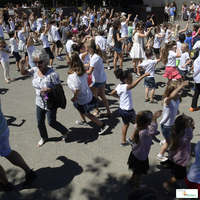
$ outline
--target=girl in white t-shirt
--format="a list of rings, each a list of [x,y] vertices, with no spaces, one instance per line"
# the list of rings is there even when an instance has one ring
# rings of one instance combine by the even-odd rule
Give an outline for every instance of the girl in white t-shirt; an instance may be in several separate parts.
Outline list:
[[[176,69],[176,58],[182,57],[180,51],[177,46],[175,41],[170,41],[170,42],[166,44],[163,55],[162,62],[166,65],[165,70],[165,74],[163,76],[167,78],[168,78],[167,87],[172,80],[172,79],[176,79],[180,81],[181,76],[177,70]]]
[[[85,117],[87,117],[92,121],[99,125],[100,129],[99,134],[103,134],[109,127],[109,126],[100,121],[97,117],[90,113],[93,110],[98,107],[98,103],[95,97],[93,97],[92,93],[87,83],[87,74],[83,64],[81,60],[80,59],[78,54],[73,52],[71,53],[67,53],[66,60],[68,61],[68,65],[70,62],[70,68],[68,74],[69,74],[67,82],[74,95],[72,99],[70,100],[74,103],[74,107],[78,110],[81,117],[81,121],[76,121],[76,124],[83,125],[87,126],[88,125],[86,121]]]
[[[127,70],[124,71],[120,68],[119,68],[113,72],[118,80],[119,78],[122,83],[117,86],[111,93],[111,95],[117,98],[120,98],[119,109],[119,113],[122,118],[124,125],[122,129],[122,139],[121,146],[125,146],[129,144],[130,140],[129,142],[126,141],[126,136],[128,128],[130,123],[134,124],[135,122],[136,114],[134,109],[133,108],[133,104],[131,90],[133,88],[145,77],[151,74],[147,73],[146,73],[139,78],[135,81],[133,83],[133,78],[131,73]],[[128,139],[129,141],[130,139],[130,138]]]
[[[66,53],[74,52],[73,51],[72,46],[74,43],[73,38],[72,40],[73,34],[73,33],[74,32],[70,31],[66,33],[67,38],[68,40],[67,41],[65,49],[66,47]]]
[[[112,115],[110,111],[110,110],[107,98],[105,96],[105,85],[107,78],[104,68],[103,62],[101,57],[102,53],[100,48],[98,45],[97,46],[93,40],[90,40],[86,42],[86,49],[88,52],[90,56],[90,67],[88,71],[87,70],[87,74],[92,74],[92,80],[93,82],[90,87],[92,92],[98,91],[96,90],[99,89],[99,94],[106,108],[107,112],[106,114],[101,114],[102,117],[111,117]],[[98,110],[94,110],[96,111],[95,115],[100,115],[100,113]]]
[[[164,153],[165,153],[170,144],[170,138],[176,115],[179,114],[179,109],[178,111],[179,105],[179,104],[181,101],[181,89],[182,91],[183,87],[188,86],[189,82],[190,81],[187,81],[183,82],[180,86],[179,82],[175,81],[171,81],[173,82],[170,82],[168,86],[167,86],[162,98],[163,110],[163,117],[160,123],[162,133],[165,139],[166,140],[161,141],[160,144],[163,145],[161,149],[159,154],[157,155],[157,159],[161,161],[166,161],[167,159],[168,158],[164,157]]]
[[[186,81],[185,80],[185,76],[187,72],[188,68],[188,65],[191,61],[188,51],[189,51],[189,45],[187,43],[183,43],[181,46],[181,53],[180,62],[178,66],[178,69],[177,69],[182,78],[182,82]]]
[[[160,41],[163,37],[165,34],[165,30],[167,29],[164,29],[164,31],[161,35],[161,31],[160,26],[156,26],[154,29],[155,34],[154,35],[154,41],[153,50],[156,56],[156,59],[159,59],[160,55],[161,42]]]
[[[32,56],[33,51],[37,50],[36,49],[34,45],[34,42],[32,38],[31,37],[30,35],[28,39],[27,38],[26,48],[25,46],[26,51],[28,54],[28,58],[30,67],[33,68],[31,67],[36,67],[36,65],[33,61]]]
[[[22,28],[21,24],[17,25],[16,26],[16,27],[18,31],[18,38],[19,40],[18,49],[20,52],[24,52],[25,44],[25,38],[23,34],[26,32],[26,24],[24,24],[24,29],[22,32]]]
[[[4,76],[6,83],[10,83],[10,81],[14,80],[10,78],[9,71],[9,58],[10,50],[8,46],[6,44],[4,40],[1,40],[0,43],[0,53],[1,63],[4,70]]]
[[[172,26],[171,22],[170,24],[169,22],[167,28],[165,35],[165,45],[172,39],[169,38],[168,37],[171,33],[173,31]]]

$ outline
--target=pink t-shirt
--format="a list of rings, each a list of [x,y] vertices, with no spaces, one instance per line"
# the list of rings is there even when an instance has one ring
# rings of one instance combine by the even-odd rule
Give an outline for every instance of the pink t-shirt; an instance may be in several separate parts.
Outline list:
[[[197,31],[192,32],[192,36],[193,36],[197,33],[196,32]],[[195,37],[191,40],[192,43]]]

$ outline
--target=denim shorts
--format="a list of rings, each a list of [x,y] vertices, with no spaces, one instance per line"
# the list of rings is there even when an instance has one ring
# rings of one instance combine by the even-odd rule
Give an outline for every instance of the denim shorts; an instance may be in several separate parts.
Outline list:
[[[121,53],[122,52],[122,48],[114,47],[114,51],[118,52],[116,53]]]
[[[136,115],[135,110],[134,109],[128,110],[124,110],[120,108],[118,110],[119,114],[122,118],[124,124],[128,124],[129,122],[134,123],[135,123]]]
[[[161,125],[161,130],[164,137],[164,138],[169,139],[170,138],[173,126],[174,125],[170,126],[166,126],[162,124]]]
[[[152,89],[155,89],[156,86],[154,77],[145,77],[144,82],[144,86]]]
[[[106,83],[106,81],[101,83],[95,82],[94,81],[91,85],[94,87],[100,88],[104,86]]]
[[[10,147],[9,140],[9,128],[7,128],[5,132],[0,136],[0,156],[4,157],[8,156],[11,152],[12,151]]]

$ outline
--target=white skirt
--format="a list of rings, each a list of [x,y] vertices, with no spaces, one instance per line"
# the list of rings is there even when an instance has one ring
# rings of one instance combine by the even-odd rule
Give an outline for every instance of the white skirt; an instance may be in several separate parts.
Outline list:
[[[53,42],[53,38],[49,33],[48,35],[48,40],[49,42]]]
[[[25,44],[25,42],[21,40],[19,40],[18,50],[24,52]]]
[[[145,54],[145,53],[142,46],[138,43],[134,43],[131,50],[130,55],[131,58],[134,59],[132,58],[139,59],[143,59]]]
[[[114,45],[114,43],[111,36],[108,36],[107,41],[110,45],[112,48]]]

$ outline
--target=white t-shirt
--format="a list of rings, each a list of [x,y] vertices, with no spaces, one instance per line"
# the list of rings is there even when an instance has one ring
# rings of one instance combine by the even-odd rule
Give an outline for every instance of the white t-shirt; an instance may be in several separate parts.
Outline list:
[[[200,48],[200,41],[197,41],[192,48],[193,49]]]
[[[158,38],[159,34],[155,34],[154,40],[154,44],[153,47],[157,49],[161,48],[160,47],[160,38]]]
[[[13,38],[15,37],[11,38],[10,37],[10,42],[9,40],[11,48],[11,52],[19,52],[18,49],[18,47],[15,39]]]
[[[46,34],[45,36],[42,32],[41,34],[40,39],[41,40],[43,44],[43,48],[45,48],[50,47],[50,46],[47,39]]]
[[[18,39],[23,41],[24,43],[25,41],[25,39],[23,33],[22,35],[22,30],[18,31]]]
[[[77,100],[76,100],[79,105],[83,105],[89,103],[92,99],[92,93],[88,85],[87,80],[87,76],[86,72],[85,74],[81,76],[77,76],[76,72],[73,72],[75,73],[69,75],[68,78],[67,82],[69,87],[72,91],[74,94],[74,90],[79,90],[78,97],[77,95]]]
[[[165,35],[165,43],[168,43],[170,41],[170,37],[169,40],[167,39],[170,34],[169,31],[171,30],[167,29]]]
[[[4,51],[0,50],[0,52],[1,62],[5,62],[9,61],[9,53],[8,53]],[[9,51],[10,51],[9,47],[7,46],[6,45],[3,49]]]
[[[40,29],[43,25],[43,19],[42,18],[38,18],[37,21],[37,29],[38,33]]]
[[[113,28],[111,26],[109,29],[108,37],[112,37],[113,35]]]
[[[93,72],[92,73],[92,81],[98,83],[102,83],[106,81],[107,79],[106,73],[105,72],[103,63],[102,59],[99,55],[95,54],[94,55],[90,57],[90,66],[94,68]]]
[[[193,78],[195,83],[200,83],[200,55],[194,62],[194,69]]]
[[[146,77],[154,77],[155,76],[155,72],[154,67],[155,69],[155,64],[157,64],[157,60],[153,60],[149,59],[148,60],[144,60],[140,65],[141,67],[145,69],[145,73],[148,73],[146,72],[150,73],[150,75]]]
[[[174,123],[178,110],[180,101],[178,98],[177,101],[171,100],[170,104],[167,106],[166,107],[165,102],[167,98],[165,98],[163,104],[163,117],[160,123],[161,124],[166,126],[170,126],[174,125]]]
[[[79,56],[81,60],[83,63],[84,64],[85,64],[89,63],[90,59],[88,54],[86,55],[84,60],[82,60],[82,54],[83,53],[79,54]]]
[[[133,22],[132,25],[133,29],[135,30],[137,23],[138,22]]]
[[[15,26],[14,22],[10,21],[9,22],[10,26],[10,30],[13,31],[15,30]]]
[[[126,22],[122,22],[121,24],[121,28],[120,33],[121,31],[121,37],[129,36],[128,35],[128,28]]]
[[[66,49],[67,53],[72,52],[73,52],[72,45],[75,44],[72,39],[69,39],[66,44]]]
[[[177,41],[177,47],[181,53],[181,47],[182,43],[179,41]],[[179,57],[179,59],[180,59],[180,58]]]
[[[127,88],[128,84],[118,84],[118,85],[115,89],[117,92],[117,94],[120,98],[119,107],[124,110],[129,110],[133,109],[133,104],[131,90],[127,90]]]
[[[29,61],[33,61],[32,56],[31,56],[34,50],[35,51],[36,50],[35,46],[31,46],[28,48],[27,49],[27,45],[25,48],[27,53],[28,53],[28,55]]]
[[[110,47],[109,43],[107,42],[107,38],[106,40],[103,36],[96,36],[95,38],[95,42],[97,46],[98,44],[102,52],[105,52],[106,50],[106,46],[109,46]]]
[[[168,61],[166,65],[166,67],[176,67],[176,53],[174,51],[170,50],[168,53]]]
[[[85,17],[82,17],[83,24],[87,26],[85,27],[88,27],[88,21],[87,16],[83,16]]]
[[[182,67],[188,60],[189,59],[190,59],[189,53],[187,52],[183,52],[185,53],[181,53],[180,62],[178,68],[183,71],[186,71],[188,68],[187,64],[183,69]]]
[[[58,42],[56,41],[60,40],[60,36],[58,32],[58,29],[56,25],[54,26],[53,24],[51,27],[51,32],[53,39],[53,41]]]

